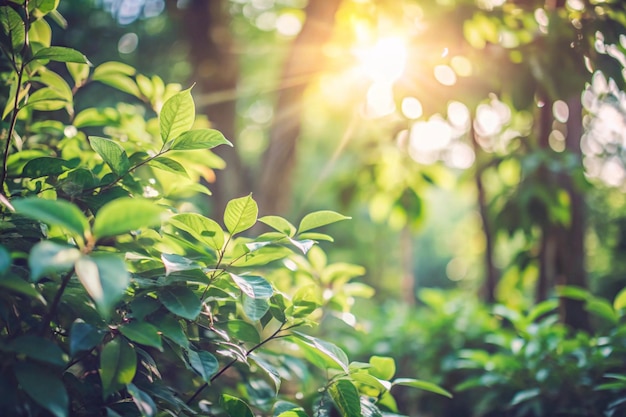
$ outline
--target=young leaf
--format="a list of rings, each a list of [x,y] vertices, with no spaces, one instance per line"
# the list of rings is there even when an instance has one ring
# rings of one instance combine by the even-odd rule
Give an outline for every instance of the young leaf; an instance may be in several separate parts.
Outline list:
[[[393,386],[400,385],[405,386],[412,387],[435,393],[445,396],[452,399],[452,394],[446,390],[431,382],[414,379],[406,378],[399,378],[391,382]]]
[[[227,140],[221,132],[213,129],[196,129],[182,132],[178,137],[176,137],[171,145],[170,149],[175,150],[187,150],[210,149],[223,144],[233,146],[231,142]]]
[[[205,243],[217,251],[221,250],[224,244],[224,232],[218,223],[201,215],[194,213],[183,213],[172,216],[168,221],[173,226],[190,234],[200,242]]]
[[[349,380],[341,379],[331,385],[328,389],[329,394],[343,417],[362,417],[360,399],[359,394],[355,386]]]
[[[115,255],[111,254],[95,254],[91,256],[82,255],[75,265],[75,271],[81,283],[96,304],[101,315],[108,317],[112,309],[115,305],[122,297],[130,282],[130,276],[122,259]]]
[[[223,394],[220,402],[224,409],[230,417],[254,417],[254,415],[246,403],[240,399],[236,397],[227,394]]]
[[[71,62],[67,62],[66,65],[68,71],[74,82],[74,86],[82,86],[88,78],[90,73],[90,66],[86,64],[83,64]]]
[[[214,355],[209,352],[205,351],[200,351],[188,350],[187,352],[189,363],[194,370],[200,375],[205,382],[211,382],[211,377],[216,374],[219,368],[219,364],[217,360]]]
[[[79,319],[72,324],[70,332],[70,354],[73,358],[78,353],[84,351],[89,351],[101,342],[103,338],[103,333],[93,326]]]
[[[162,139],[164,143],[180,136],[181,134],[190,130],[195,120],[195,107],[191,93],[191,88],[176,94],[166,101],[163,106],[159,115],[159,120]]]
[[[394,359],[390,357],[372,356],[369,361],[372,366],[369,370],[370,374],[380,379],[385,380],[390,380],[394,376],[396,371],[396,367]]]
[[[29,256],[28,261],[31,273],[31,281],[37,282],[46,274],[52,272],[64,272],[70,270],[74,264],[80,257],[81,253],[77,248],[58,244],[51,241],[41,241],[34,246]]]
[[[61,380],[55,376],[48,370],[28,362],[17,362],[14,367],[17,380],[21,387],[35,402],[48,411],[55,417],[68,417],[69,398],[66,390]]]
[[[90,64],[86,57],[78,51],[71,48],[55,46],[43,48],[38,50],[31,59],[31,61],[38,60],[49,60],[61,62],[70,62],[82,64]]]
[[[143,417],[152,417],[156,415],[158,410],[156,405],[151,397],[145,392],[141,390],[131,383],[126,386],[128,392],[131,396],[135,404]]]
[[[161,338],[156,327],[149,323],[137,321],[131,321],[118,328],[121,333],[130,340],[142,345],[154,347],[161,351],[163,350]]]
[[[100,355],[100,366],[99,371],[102,384],[103,399],[124,386],[132,382],[136,372],[137,364],[137,356],[134,348],[121,338],[117,337],[105,344]]]
[[[49,87],[44,87],[39,89],[30,95],[28,101],[24,107],[29,107],[35,110],[44,111],[51,111],[63,109],[69,102],[63,94],[57,90]]]
[[[273,294],[273,288],[269,282],[260,276],[238,276],[231,273],[230,276],[243,293],[252,298],[259,299],[269,299]]]
[[[121,146],[110,139],[94,136],[90,136],[89,139],[90,144],[93,150],[99,154],[103,160],[117,176],[122,176],[126,174],[131,166],[126,151]]]
[[[97,239],[108,236],[114,236],[126,233],[130,231],[148,227],[152,227],[160,225],[163,216],[165,212],[165,208],[148,200],[137,198],[119,198],[105,205],[97,212],[93,228],[94,237]]]
[[[224,223],[228,231],[233,235],[251,228],[256,223],[258,212],[258,208],[257,203],[253,200],[251,195],[231,200],[227,204],[224,215]]]
[[[80,236],[84,236],[85,232],[90,228],[87,219],[77,206],[64,200],[48,200],[35,197],[30,197],[23,199],[16,199],[12,201],[14,207],[17,212],[33,219],[41,221],[48,224],[60,226],[73,233]]]
[[[301,221],[298,229],[298,233],[300,233],[316,228],[320,227],[340,221],[350,219],[350,217],[347,217],[333,211],[325,210],[307,214]]]
[[[278,216],[265,216],[258,219],[261,222],[269,226],[275,230],[284,234],[290,237],[294,236],[296,232],[296,228],[290,222],[283,218]]]
[[[159,299],[166,308],[171,312],[183,318],[190,320],[195,320],[200,313],[201,309],[201,302],[198,296],[192,291],[189,288],[181,286],[163,288],[159,292]]]

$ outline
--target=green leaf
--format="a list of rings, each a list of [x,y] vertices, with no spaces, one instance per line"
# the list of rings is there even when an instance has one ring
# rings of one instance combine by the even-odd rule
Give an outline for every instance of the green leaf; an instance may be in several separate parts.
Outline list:
[[[251,343],[256,344],[260,343],[260,336],[255,326],[245,321],[241,320],[228,320],[226,324],[221,324],[220,328],[221,327],[225,328],[230,336],[234,339],[238,341]]]
[[[431,392],[445,396],[452,399],[452,394],[446,390],[435,384],[427,381],[420,380],[408,378],[399,378],[392,381],[392,386],[398,385],[412,387]]]
[[[50,26],[45,19],[39,19],[31,22],[30,27],[28,33],[30,43],[35,43],[43,45],[50,45],[52,37],[52,32]]]
[[[331,236],[327,234],[312,232],[307,232],[298,235],[299,240],[300,239],[306,240],[323,241],[334,242],[334,238]]]
[[[329,367],[341,369],[346,373],[349,373],[349,363],[345,352],[335,345],[329,342],[298,332],[294,332],[294,336],[292,340],[301,347],[307,347],[310,349],[305,349],[305,353],[310,353],[309,357],[315,365],[321,368]]]
[[[11,255],[7,249],[4,246],[0,245],[0,276],[6,274],[9,270],[12,264],[12,260]]]
[[[590,297],[590,293],[585,289],[573,286],[557,286],[556,291],[559,296],[576,300],[586,300]]]
[[[382,381],[366,372],[361,371],[359,372],[354,372],[349,375],[353,381],[366,385],[373,388],[377,390],[381,393],[386,391],[390,388],[390,384],[386,381]]]
[[[128,392],[131,396],[135,404],[143,417],[151,417],[155,416],[158,410],[156,405],[151,397],[145,392],[141,390],[131,383],[126,386]]]
[[[0,9],[0,23],[2,26],[4,33],[8,36],[11,41],[12,48],[14,53],[19,53],[25,45],[25,25],[20,15],[10,6],[2,6]]]
[[[184,213],[175,215],[168,219],[168,222],[175,227],[188,233],[200,242],[205,243],[217,251],[221,250],[224,244],[224,232],[218,223],[208,218],[196,213]]]
[[[170,149],[175,150],[188,150],[211,149],[223,144],[233,146],[231,142],[227,140],[221,132],[213,129],[196,129],[182,132],[172,143]]]
[[[103,398],[105,398],[119,389],[132,382],[136,372],[137,364],[137,356],[134,348],[121,338],[117,337],[105,344],[100,355],[100,363],[99,372],[102,384],[102,388]]]
[[[22,335],[10,341],[5,347],[6,350],[21,354],[38,361],[48,363],[58,367],[62,367],[66,365],[65,354],[57,344],[43,338],[32,335]]]
[[[371,402],[368,398],[364,397],[360,397],[360,401],[362,416],[365,417],[385,417],[375,403]],[[389,415],[389,417],[393,417],[393,415]]]
[[[45,87],[37,90],[29,96],[28,101],[24,107],[30,107],[35,110],[44,111],[50,111],[59,110],[64,108],[70,103],[62,93],[55,89],[49,87]]]
[[[614,300],[613,304],[613,308],[617,311],[617,310],[621,310],[626,308],[626,288],[623,288],[617,295]]]
[[[532,388],[534,389],[529,389],[517,392],[513,399],[511,400],[510,405],[512,406],[517,405],[525,401],[529,400],[533,398],[537,398],[541,393],[541,390],[538,388]]]
[[[135,69],[129,65],[118,62],[110,61],[112,62],[105,62],[94,69],[92,77],[92,80],[101,82],[117,89],[121,91],[132,95],[136,97],[141,97],[141,94],[137,85],[131,77],[137,73]]]
[[[67,62],[66,65],[68,71],[74,82],[74,86],[82,86],[89,77],[90,71],[90,66],[86,64],[75,63],[73,62]]]
[[[354,385],[349,381],[345,379],[340,379],[331,385],[328,389],[329,394],[343,417],[362,417],[359,393]]]
[[[21,362],[16,364],[14,368],[18,383],[21,387],[35,402],[48,411],[55,417],[68,417],[69,398],[62,381],[48,370],[27,362],[25,363]]]
[[[159,292],[159,299],[164,306],[171,312],[183,318],[190,320],[195,320],[201,312],[201,302],[198,296],[193,291],[186,287],[179,286],[163,288]]]
[[[75,262],[80,258],[81,253],[77,248],[58,244],[51,241],[43,241],[36,244],[31,251],[28,261],[31,272],[31,281],[37,282],[45,275],[52,272],[56,273],[69,271],[73,267]]]
[[[75,166],[64,159],[48,157],[42,157],[40,158],[34,158],[25,164],[21,176],[28,178],[38,178],[46,176],[57,176]]]
[[[163,206],[158,205],[151,201],[138,198],[119,198],[106,204],[97,212],[93,228],[93,232],[96,239],[108,236],[115,236],[139,229],[159,226],[166,210]]]
[[[227,204],[224,215],[224,223],[228,231],[233,235],[251,228],[256,223],[258,212],[258,208],[257,203],[253,200],[251,195],[231,200]]]
[[[93,150],[98,153],[105,163],[111,168],[112,172],[121,177],[127,173],[130,168],[130,163],[126,151],[121,146],[110,139],[94,136],[89,136],[89,142]]]
[[[165,102],[159,115],[160,130],[163,143],[173,139],[178,138],[181,134],[190,130],[195,120],[195,107],[190,88],[174,95]]]
[[[312,229],[320,227],[340,221],[350,219],[350,217],[347,217],[333,211],[323,210],[324,211],[319,211],[308,214],[302,219],[298,228],[298,234]]]
[[[33,219],[41,221],[50,225],[60,226],[73,233],[81,236],[85,235],[85,232],[90,228],[87,219],[77,206],[64,200],[48,200],[35,197],[31,197],[23,199],[16,199],[11,202],[17,212]]]
[[[385,380],[390,380],[394,376],[396,371],[396,367],[394,359],[390,357],[372,356],[369,361],[372,366],[369,370],[370,374],[380,379]]]
[[[276,417],[308,417],[308,414],[302,409],[295,409],[287,411],[281,413]]]
[[[130,275],[123,260],[117,256],[112,254],[94,254],[90,256],[82,255],[75,264],[75,271],[81,283],[96,304],[101,315],[106,318],[109,317],[111,311],[117,302],[121,300],[130,282]]]
[[[613,309],[612,305],[607,301],[603,299],[594,297],[588,300],[585,305],[585,309],[590,312],[608,321],[612,324],[617,324],[618,320],[618,315]]]
[[[38,60],[50,60],[60,62],[70,62],[84,64],[89,64],[89,62],[85,56],[78,51],[71,48],[56,46],[41,48],[35,53],[31,59],[31,61]]]
[[[183,175],[184,177],[189,178],[189,175],[185,169],[180,163],[173,159],[161,156],[162,157],[157,157],[150,160],[149,165],[155,168],[174,173]]]
[[[13,275],[6,275],[1,277],[0,278],[0,288],[27,296],[36,299],[45,305],[46,301],[35,287],[31,284],[25,281],[21,278],[17,276]]]
[[[78,352],[88,351],[92,349],[102,341],[104,335],[97,328],[79,319],[72,324],[70,332],[70,354],[73,358]]]
[[[163,350],[162,345],[162,341],[157,328],[151,324],[145,322],[135,321],[131,321],[118,328],[121,333],[130,340],[142,345],[154,347],[161,351]]]
[[[194,370],[201,376],[204,381],[210,383],[211,381],[211,377],[216,374],[219,369],[219,363],[215,356],[209,352],[205,351],[199,351],[189,350],[187,352],[189,363]]]
[[[270,305],[267,299],[255,298],[250,297],[243,293],[243,299],[242,303],[244,312],[250,320],[255,321],[259,320],[266,314],[269,309]]]
[[[275,230],[284,234],[290,237],[294,236],[296,232],[296,228],[290,222],[283,218],[278,216],[265,216],[258,219],[261,222],[269,226]]]
[[[167,314],[163,314],[151,320],[161,333],[168,339],[174,342],[185,349],[189,349],[189,340],[184,332],[178,319],[171,315]]]
[[[224,409],[230,417],[254,417],[254,415],[246,403],[240,399],[236,397],[226,394],[222,394],[221,400],[221,404]]]
[[[290,238],[288,238],[289,242],[302,252],[302,253],[306,255],[310,249],[314,246],[316,242],[311,240],[298,240]]]
[[[71,89],[64,78],[52,71],[41,72],[38,76],[32,78],[31,81],[39,82],[46,85],[51,88],[54,92],[58,94],[59,98],[69,103],[73,103],[73,94]],[[32,100],[32,95],[29,99],[30,103]]]
[[[245,294],[251,298],[260,299],[269,299],[273,294],[273,288],[269,282],[260,276],[239,276],[231,273],[230,275],[234,282],[241,290]]]
[[[132,76],[136,74],[136,70],[130,65],[115,61],[108,61],[97,66],[94,70],[94,77],[96,78],[101,77],[108,74],[123,74],[128,76]]]
[[[255,362],[258,367],[264,371],[274,384],[275,388],[275,393],[277,396],[280,391],[281,384],[281,380],[280,373],[270,364],[266,361],[262,359],[260,355],[253,352],[248,357]]]
[[[166,272],[166,276],[170,275],[170,274],[175,272],[192,270],[201,269],[199,264],[189,259],[179,255],[173,254],[168,254],[164,253],[160,255],[165,267]]]

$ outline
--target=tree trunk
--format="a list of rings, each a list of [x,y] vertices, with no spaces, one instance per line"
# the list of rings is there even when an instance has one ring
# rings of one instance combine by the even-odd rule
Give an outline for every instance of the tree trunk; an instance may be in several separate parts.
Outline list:
[[[190,46],[190,60],[194,70],[191,81],[196,84],[194,93],[204,96],[213,93],[235,90],[239,75],[237,57],[233,50],[233,42],[229,28],[230,18],[226,10],[227,0],[193,0],[188,3],[183,16],[182,26]],[[245,174],[236,148],[221,146],[215,149],[215,153],[224,159],[228,167],[227,171],[216,173],[217,181],[209,188],[213,191],[212,205],[216,214],[221,214],[226,204],[231,199],[249,193],[250,190],[244,190]],[[235,128],[236,110],[234,97],[206,105],[202,110],[208,117],[214,128],[220,130],[231,142],[236,143],[236,132]]]
[[[261,213],[267,214],[283,214],[288,210],[291,197],[292,178],[297,155],[297,143],[301,130],[301,122],[303,111],[303,94],[311,78],[322,70],[324,61],[323,46],[330,38],[334,24],[334,18],[341,0],[309,1],[306,10],[306,20],[302,30],[294,41],[284,64],[275,112],[276,116],[270,131],[270,143],[263,157],[262,169],[256,195]],[[299,83],[292,82],[301,79],[306,81]]]

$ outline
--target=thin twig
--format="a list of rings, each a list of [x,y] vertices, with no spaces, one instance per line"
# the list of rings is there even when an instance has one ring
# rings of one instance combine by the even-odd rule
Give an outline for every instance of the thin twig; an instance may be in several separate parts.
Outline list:
[[[43,336],[46,332],[55,314],[63,294],[71,278],[74,273],[73,267],[62,279],[61,284],[50,307],[50,308],[42,320],[40,331],[40,335]]]

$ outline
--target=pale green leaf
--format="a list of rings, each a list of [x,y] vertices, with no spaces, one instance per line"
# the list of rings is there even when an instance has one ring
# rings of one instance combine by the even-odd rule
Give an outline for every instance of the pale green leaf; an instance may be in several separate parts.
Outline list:
[[[224,214],[224,223],[228,231],[233,235],[251,228],[256,222],[258,214],[258,208],[257,204],[253,199],[251,195],[248,196],[234,199],[228,202]]]
[[[148,200],[137,198],[120,198],[105,204],[97,213],[94,223],[93,232],[96,239],[107,236],[114,236],[126,233],[130,231],[157,226],[159,226],[166,211],[164,207]]]
[[[253,321],[258,321],[266,314],[270,307],[269,303],[267,299],[259,298],[252,298],[245,294],[243,294],[242,304],[244,312],[249,319]]]
[[[298,233],[302,233],[309,230],[320,227],[340,221],[350,219],[350,217],[347,217],[333,211],[325,210],[310,213],[303,217],[298,228]]]
[[[95,303],[101,315],[108,317],[115,304],[120,301],[126,290],[130,282],[130,275],[123,260],[118,256],[111,254],[94,254],[90,256],[84,255],[79,258],[75,265],[75,271],[81,283]]]
[[[189,259],[179,255],[173,254],[168,254],[164,253],[160,255],[165,267],[166,272],[166,276],[170,275],[170,274],[175,272],[193,270],[201,268],[199,264]]]
[[[614,308],[617,312],[617,310],[621,310],[626,308],[626,288],[623,288],[617,295],[614,300],[613,305]]]
[[[369,361],[372,366],[369,370],[370,374],[380,379],[385,380],[390,380],[394,376],[396,371],[396,367],[394,359],[390,357],[372,356]]]
[[[51,241],[43,241],[36,244],[31,251],[28,261],[31,273],[31,279],[34,283],[38,281],[46,274],[52,272],[65,272],[70,270],[82,254],[77,248],[65,245],[61,245]]]
[[[243,293],[252,298],[259,299],[269,299],[273,294],[273,288],[269,282],[260,276],[241,276],[231,273],[230,276]]]
[[[319,358],[320,354],[323,362],[318,361],[314,364],[321,367],[327,366],[342,369],[344,372],[349,373],[349,364],[347,356],[344,351],[332,343],[298,332],[294,332],[294,337],[293,339],[300,347],[307,346],[313,350]]]
[[[110,167],[112,172],[119,176],[122,176],[126,174],[130,168],[130,163],[126,151],[117,143],[110,139],[94,136],[89,136],[89,142],[94,151],[99,154],[105,163]]]
[[[183,175],[185,177],[190,178],[186,170],[180,163],[173,159],[165,157],[158,157],[150,160],[149,165],[156,168],[177,174]]]
[[[294,236],[296,232],[296,228],[290,222],[283,218],[278,216],[265,216],[258,219],[261,222],[269,226],[275,230],[284,234],[290,237]]]
[[[159,115],[159,120],[162,139],[164,143],[170,140],[178,138],[181,134],[190,130],[195,120],[195,107],[193,99],[191,95],[191,88],[176,94],[167,100],[164,104]]]
[[[217,251],[221,250],[224,243],[224,233],[220,225],[211,219],[195,213],[184,213],[175,215],[168,219],[168,222],[175,227],[188,233],[200,242],[205,243]]]
[[[226,329],[230,337],[236,340],[236,341],[245,342],[256,344],[260,343],[260,336],[255,326],[245,321],[241,320],[229,320],[225,323],[220,326]]]
[[[190,130],[182,132],[179,136],[173,136],[175,138],[171,145],[170,149],[175,150],[187,150],[210,149],[214,148],[217,146],[224,144],[232,146],[232,143],[226,139],[222,133],[213,129],[197,129],[195,130]]]
[[[452,394],[446,390],[435,384],[430,382],[416,379],[406,378],[399,378],[392,381],[392,386],[398,385],[412,387],[431,392],[445,396],[452,399]]]
[[[89,64],[89,62],[85,56],[78,51],[71,48],[64,47],[58,46],[53,46],[40,49],[35,53],[31,59],[32,61],[37,60],[49,60],[61,62],[70,62],[84,64]]]

